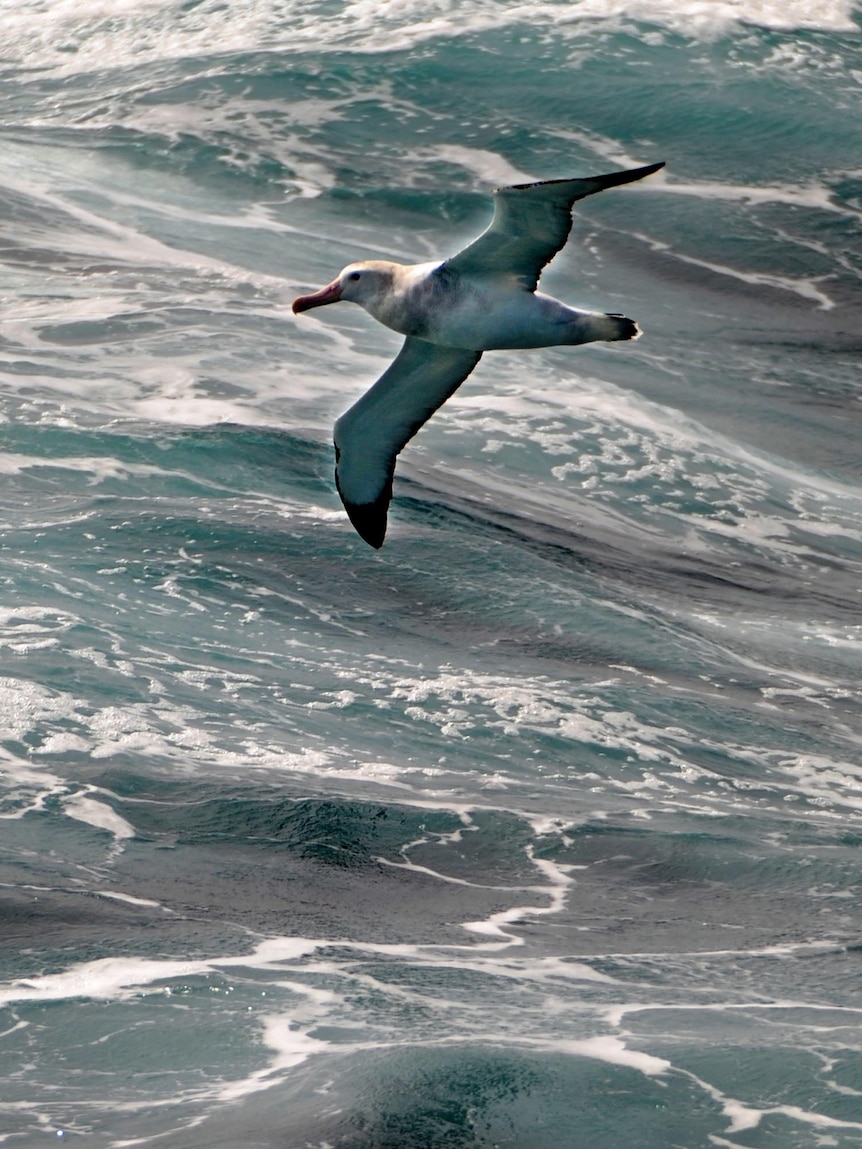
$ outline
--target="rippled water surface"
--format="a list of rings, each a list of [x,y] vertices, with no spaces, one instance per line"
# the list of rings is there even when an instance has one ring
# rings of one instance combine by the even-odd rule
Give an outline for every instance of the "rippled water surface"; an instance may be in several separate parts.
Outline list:
[[[447,2],[0,0],[0,193],[2,197],[0,689],[0,1143],[252,1149],[620,1149],[809,1149],[862,1144],[860,849],[862,845],[862,467],[860,463],[860,8],[850,0],[610,2]],[[332,483],[331,425],[392,360],[400,339],[349,305],[293,317],[288,303],[356,259],[432,260],[452,253],[486,226],[493,186],[667,160],[660,176],[586,200],[542,288],[576,305],[633,315],[646,333],[638,343],[491,354],[401,456],[386,547],[372,552],[349,526]]]

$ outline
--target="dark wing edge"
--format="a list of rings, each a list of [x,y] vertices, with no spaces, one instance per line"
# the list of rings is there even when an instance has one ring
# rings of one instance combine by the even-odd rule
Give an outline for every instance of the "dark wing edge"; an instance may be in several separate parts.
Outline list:
[[[366,503],[352,503],[345,493],[339,480],[338,464],[340,457],[339,450],[336,446],[336,465],[335,480],[337,489],[349,519],[351,523],[362,539],[375,549],[380,549],[384,542],[388,521],[388,510],[393,494],[394,459],[381,495],[376,500]]]
[[[505,274],[517,276],[528,291],[536,290],[542,270],[566,243],[572,227],[572,209],[575,202],[604,190],[643,179],[664,167],[663,161],[634,169],[585,178],[547,180],[499,188],[494,191],[494,216],[490,225],[479,237],[446,262],[445,267],[459,274]]]
[[[577,200],[607,189],[643,179],[666,166],[666,161],[661,161],[633,169],[592,177],[554,179],[514,185],[495,189],[495,194],[508,191],[522,191],[538,187],[551,187],[568,184],[597,185],[575,195],[571,202],[573,203]]]
[[[408,337],[395,360],[365,395],[336,421],[334,432],[336,460],[335,482],[349,519],[361,537],[376,550],[382,546],[386,534],[388,509],[392,497],[393,479],[397,456],[407,443],[471,373],[481,357],[481,351],[451,348]]]

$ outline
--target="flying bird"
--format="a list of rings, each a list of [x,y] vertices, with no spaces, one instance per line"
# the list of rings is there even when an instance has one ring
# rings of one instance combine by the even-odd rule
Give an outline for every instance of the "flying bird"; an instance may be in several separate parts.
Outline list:
[[[590,195],[647,177],[665,166],[662,162],[620,172],[579,179],[558,179],[498,188],[494,193],[494,216],[489,226],[477,239],[448,260],[406,265],[376,259],[352,263],[324,288],[293,300],[294,314],[339,301],[354,301],[381,323],[407,337],[398,355],[381,377],[335,424],[336,485],[350,520],[365,541],[377,549],[383,545],[397,456],[412,437],[472,372],[485,350],[518,349],[637,339],[641,333],[636,323],[622,314],[579,311],[536,291],[542,270],[565,244],[571,230],[573,203]]]

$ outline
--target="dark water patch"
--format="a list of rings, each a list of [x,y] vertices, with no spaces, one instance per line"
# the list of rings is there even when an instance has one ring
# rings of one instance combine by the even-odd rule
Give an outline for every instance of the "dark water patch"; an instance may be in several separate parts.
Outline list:
[[[212,499],[267,492],[274,495],[298,488],[310,494],[328,484],[331,461],[331,448],[317,440],[286,431],[264,430],[227,424],[193,429],[175,429],[161,425],[138,429],[76,426],[72,428],[20,419],[8,422],[4,428],[4,447],[8,452],[24,456],[21,473],[14,479],[25,495],[28,482],[36,482],[39,496],[69,495],[72,482],[85,490],[95,486],[106,510],[110,507],[103,499],[107,494],[179,498],[203,494]],[[41,500],[37,509],[34,489],[34,512],[45,513]]]
[[[90,940],[110,935],[124,953],[157,940],[171,952],[185,934],[211,953],[214,946],[242,947],[243,930],[324,938],[395,940],[407,936],[469,945],[470,937],[457,923],[485,918],[523,897],[521,883],[542,884],[521,850],[511,849],[518,822],[509,815],[484,814],[469,831],[452,812],[334,798],[286,797],[281,790],[252,790],[163,780],[111,769],[86,793],[131,825],[135,837],[123,839],[121,852],[111,851],[112,835],[105,829],[65,817],[60,799],[47,801],[46,809],[11,823],[0,878],[9,907],[10,946],[28,939],[39,946],[68,947],[69,959],[84,952]],[[31,853],[49,842],[65,855],[63,868],[52,854]],[[521,827],[519,845],[526,845],[530,837]]]
[[[107,948],[118,957],[152,953],[155,936],[159,936],[159,953],[200,957],[222,952],[225,945],[242,946],[242,933],[222,922],[182,913],[171,916],[159,905],[133,904],[92,889],[48,887],[33,883],[43,880],[57,880],[57,874],[44,866],[41,873],[26,873],[21,866],[15,878],[24,880],[20,887],[4,890],[0,902],[0,914],[4,923],[4,940],[0,954],[3,980],[39,977],[61,973],[73,964],[104,959]],[[0,873],[9,878],[9,866],[1,866]],[[110,874],[103,875],[106,885],[112,881]]]
[[[347,1133],[338,1143],[346,1149],[404,1149],[421,1146],[436,1149],[459,1149],[463,1146],[488,1144],[489,1118],[494,1111],[504,1110],[518,1098],[531,1093],[546,1078],[540,1063],[529,1058],[480,1051],[434,1052],[410,1050],[396,1063],[386,1057],[377,1065],[376,1082],[367,1092],[374,1101],[357,1106],[349,1118],[355,1132]]]
[[[541,561],[575,572],[630,585],[636,594],[667,589],[669,581],[690,602],[713,606],[731,603],[740,608],[748,600],[755,614],[770,604],[776,610],[804,599],[810,605],[812,594],[842,608],[848,619],[856,614],[855,574],[846,561],[823,554],[820,567],[801,582],[798,571],[728,544],[731,555],[715,555],[701,547],[696,557],[678,550],[673,538],[647,540],[632,533],[625,537],[610,522],[597,529],[595,513],[572,498],[572,521],[532,497],[519,499],[513,490],[506,505],[487,499],[461,476],[454,482],[442,471],[420,477],[404,468],[396,481],[396,497],[406,509],[415,507],[423,520],[432,523],[444,513],[447,523],[463,524],[465,535],[516,545]],[[823,578],[822,563],[831,565],[837,575],[832,584]]]
[[[577,950],[579,954],[706,951],[743,951],[852,937],[852,922],[860,903],[853,852],[818,843],[807,848],[783,841],[770,824],[750,824],[740,820],[738,836],[704,832],[666,833],[658,829],[594,823],[564,831],[565,842],[553,839],[536,853],[560,864],[574,866],[565,915],[567,929],[579,927]],[[552,918],[532,926],[526,934],[535,939],[537,929],[552,936],[557,923]],[[612,976],[624,976],[612,962],[597,967]],[[837,973],[827,979],[834,985]]]
[[[111,769],[94,778],[114,810],[134,825],[138,837],[157,843],[204,845],[221,842],[313,861],[345,869],[387,868],[409,862],[447,879],[505,883],[537,883],[536,868],[523,859],[534,835],[522,819],[506,811],[475,810],[466,822],[458,813],[445,809],[422,809],[403,803],[350,800],[346,797],[310,797],[303,793],[301,781],[288,775],[277,788],[181,781]]]
[[[206,1145],[242,1145],[258,1149],[281,1149],[324,1141],[340,1149],[560,1149],[560,1145],[588,1145],[593,1149],[617,1149],[634,1123],[640,1147],[659,1149],[725,1129],[719,1107],[683,1076],[652,1076],[596,1058],[468,1046],[462,1049],[404,1049],[396,1053],[367,1055],[337,1064],[327,1057],[318,1068],[332,1083],[315,1110],[291,1089],[273,1091],[253,1108],[247,1105],[220,1115],[220,1129],[210,1122],[200,1130],[167,1142],[178,1149],[201,1149]]]
[[[177,787],[150,782],[147,789],[161,791],[163,796],[152,801],[145,800],[138,785],[134,785],[134,805],[125,809],[133,816],[139,836],[156,840],[167,838],[184,845],[217,841],[271,846],[298,856],[349,869],[369,866],[378,854],[394,853],[424,826],[424,816],[412,815],[397,807],[321,799],[286,799],[275,793],[259,794],[235,792],[216,796],[197,787],[184,795]],[[445,820],[453,830],[458,821],[450,815],[431,816],[431,822]]]

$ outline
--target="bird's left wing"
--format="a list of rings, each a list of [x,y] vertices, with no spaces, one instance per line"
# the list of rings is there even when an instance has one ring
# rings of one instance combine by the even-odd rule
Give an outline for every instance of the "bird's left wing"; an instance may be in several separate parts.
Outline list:
[[[443,265],[460,274],[508,274],[519,278],[526,290],[535,291],[543,268],[565,244],[572,226],[572,208],[576,201],[609,188],[642,179],[663,167],[664,163],[660,162],[635,169],[579,179],[562,179],[498,188],[494,193],[494,217],[488,228],[474,241]]]
[[[408,337],[396,359],[367,393],[336,421],[334,433],[336,460],[336,485],[350,520],[363,539],[376,549],[382,545],[385,536],[396,458],[403,447],[473,370],[481,357],[481,351],[451,348]]]

